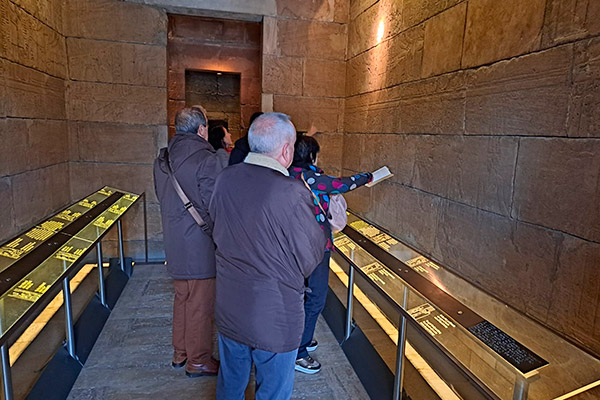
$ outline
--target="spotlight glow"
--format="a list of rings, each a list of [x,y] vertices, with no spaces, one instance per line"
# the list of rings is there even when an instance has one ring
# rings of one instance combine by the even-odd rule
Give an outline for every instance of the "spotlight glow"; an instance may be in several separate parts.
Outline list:
[[[383,38],[384,34],[384,22],[385,21],[381,20],[378,27],[377,36],[377,43],[380,43]]]

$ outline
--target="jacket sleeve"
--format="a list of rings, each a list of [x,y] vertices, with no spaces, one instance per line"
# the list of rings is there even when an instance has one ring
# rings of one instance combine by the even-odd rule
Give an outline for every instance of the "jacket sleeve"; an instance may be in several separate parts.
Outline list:
[[[293,255],[302,274],[306,278],[313,272],[322,259],[327,241],[327,235],[316,220],[313,210],[314,206],[308,190],[304,189],[302,195],[297,196],[297,200],[293,206],[294,235],[291,239],[290,247]]]
[[[312,190],[321,194],[339,194],[348,192],[366,184],[371,181],[373,175],[369,172],[362,173],[346,177],[335,177],[323,174],[320,174],[313,171],[307,171],[305,174],[305,178]]]
[[[206,222],[212,225],[212,219],[208,214],[209,204],[214,188],[216,177],[222,171],[223,167],[219,158],[215,153],[209,153],[204,161],[197,170],[196,179],[201,202],[200,206],[202,211],[210,218]],[[204,220],[206,216],[201,214]]]

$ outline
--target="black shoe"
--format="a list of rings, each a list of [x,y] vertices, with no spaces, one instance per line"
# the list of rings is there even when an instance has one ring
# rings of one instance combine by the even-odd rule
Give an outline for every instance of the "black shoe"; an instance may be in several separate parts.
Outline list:
[[[320,372],[321,368],[321,364],[315,360],[309,355],[309,356],[302,358],[296,360],[295,365],[295,370],[301,372],[308,374],[314,374]]]
[[[318,346],[318,342],[317,341],[313,339],[310,344],[306,347],[306,349],[308,352],[312,352],[316,350]]]
[[[187,355],[175,352],[174,353],[172,361],[172,367],[176,369],[182,368],[186,364],[187,360]]]

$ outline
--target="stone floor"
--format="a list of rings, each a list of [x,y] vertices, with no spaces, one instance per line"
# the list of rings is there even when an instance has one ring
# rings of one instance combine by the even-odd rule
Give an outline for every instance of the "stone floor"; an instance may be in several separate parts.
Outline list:
[[[134,273],[112,313],[70,394],[69,399],[184,399],[193,398],[210,399],[215,397],[216,377],[206,377],[191,379],[186,377],[183,370],[175,370],[170,367],[170,358],[172,354],[171,339],[172,284],[163,266],[153,265],[136,265]],[[327,325],[322,318],[318,322],[315,336],[319,341],[319,348],[313,356],[324,364],[322,371],[314,375],[296,374],[293,399],[368,399],[368,396]],[[252,382],[246,393],[248,399],[254,399]]]

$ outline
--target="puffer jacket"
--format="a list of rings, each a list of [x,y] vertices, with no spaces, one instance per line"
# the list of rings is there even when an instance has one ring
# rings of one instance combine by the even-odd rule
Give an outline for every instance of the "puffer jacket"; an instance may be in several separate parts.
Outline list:
[[[195,221],[177,194],[168,176],[165,158],[165,148],[163,148],[154,164],[154,172],[155,190],[160,203],[167,267],[169,273],[173,279],[180,280],[215,278],[215,246],[212,239]],[[206,223],[212,227],[213,222],[208,212],[208,207],[216,177],[223,167],[211,145],[198,135],[177,133],[168,145],[168,154],[175,177]]]

